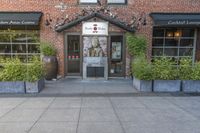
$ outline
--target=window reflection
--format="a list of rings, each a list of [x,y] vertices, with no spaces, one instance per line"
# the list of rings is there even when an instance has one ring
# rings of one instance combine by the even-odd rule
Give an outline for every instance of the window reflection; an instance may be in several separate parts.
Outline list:
[[[172,58],[176,58],[177,61],[183,57],[191,57],[194,61],[193,55],[195,38],[195,30],[192,28],[154,28],[153,30],[152,49],[152,54],[153,58],[158,58],[164,55],[165,56]],[[178,64],[178,61],[177,62]]]
[[[29,57],[31,57],[36,55],[40,56],[40,49],[39,51],[40,41],[39,30],[12,30],[12,28],[8,27],[8,29],[1,29],[0,32],[0,58],[5,58],[16,57],[20,58],[21,61],[25,62],[29,61]]]

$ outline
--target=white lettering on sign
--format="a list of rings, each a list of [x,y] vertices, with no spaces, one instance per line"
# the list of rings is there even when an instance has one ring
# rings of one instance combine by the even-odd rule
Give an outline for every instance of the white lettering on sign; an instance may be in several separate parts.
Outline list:
[[[15,20],[11,20],[9,21],[0,21],[0,25],[34,25],[37,23],[33,21],[23,21],[25,20],[19,21]]]
[[[169,20],[168,23],[168,25],[200,25],[200,22],[196,21],[183,20],[181,21],[177,20],[175,21]]]
[[[82,28],[82,34],[85,35],[106,35],[107,37],[108,33],[108,22],[84,22]]]

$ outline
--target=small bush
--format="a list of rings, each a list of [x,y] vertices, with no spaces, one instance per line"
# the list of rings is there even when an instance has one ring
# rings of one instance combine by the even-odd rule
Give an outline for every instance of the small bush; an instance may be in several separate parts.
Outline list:
[[[56,50],[52,44],[45,42],[41,42],[40,49],[41,49],[41,53],[46,56],[55,56],[56,54]]]
[[[179,71],[179,78],[182,80],[188,80],[193,78],[193,70],[194,72],[192,65],[192,59],[190,58],[183,58],[180,60]]]
[[[25,64],[23,64],[18,58],[15,58],[11,59],[6,59],[4,62],[2,71],[0,75],[0,80],[3,81],[23,81],[25,80],[26,72],[26,68]]]
[[[27,70],[26,81],[33,82],[38,80],[42,78],[44,74],[43,65],[39,58],[37,57],[33,57],[32,60],[33,61],[29,64],[27,64]]]
[[[146,53],[147,41],[145,37],[143,36],[136,36],[131,34],[127,34],[127,38],[126,38],[128,46],[128,50],[130,54],[130,55],[135,56],[140,56],[142,53],[142,55]]]
[[[133,62],[132,65],[132,72],[136,78],[143,80],[152,80],[152,67],[151,63],[149,63],[145,57],[146,56],[138,56],[140,57],[136,57]]]
[[[192,75],[190,79],[193,80],[200,80],[200,62],[199,62],[195,63],[195,64],[193,68],[193,72]]]
[[[178,78],[178,71],[176,67],[173,65],[175,64],[170,58],[164,57],[160,57],[162,58],[156,59],[154,60],[153,65],[153,75],[154,79],[159,80],[173,80]]]
[[[38,80],[43,77],[43,65],[38,57],[33,57],[33,58],[31,63],[26,64],[22,62],[17,58],[9,59],[5,59],[3,64],[3,68],[0,68],[1,69],[0,74],[0,81],[26,81],[33,82]]]

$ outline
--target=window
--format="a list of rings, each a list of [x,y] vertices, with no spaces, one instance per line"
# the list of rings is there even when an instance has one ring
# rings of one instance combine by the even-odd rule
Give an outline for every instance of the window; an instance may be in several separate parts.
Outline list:
[[[80,0],[80,3],[83,4],[91,4],[89,3],[93,4],[97,3],[97,0]]]
[[[153,39],[152,48],[153,46],[152,53],[152,57],[154,58],[164,56],[171,57],[178,62],[177,63],[177,65],[181,57],[190,57],[194,59],[193,54],[194,56],[195,44],[194,46],[195,40],[195,29],[189,28],[154,28],[153,33]]]
[[[107,3],[110,4],[126,4],[127,2],[127,0],[107,0]]]
[[[107,0],[107,3],[110,4],[126,4],[127,2],[127,0]],[[80,0],[78,1],[82,4],[95,4],[99,1],[97,0]]]
[[[33,56],[40,56],[40,52],[39,48],[40,44],[39,34],[39,30],[15,30],[8,28],[9,29],[0,30],[0,58],[8,58],[17,57],[23,61],[24,62],[29,62],[30,58]]]

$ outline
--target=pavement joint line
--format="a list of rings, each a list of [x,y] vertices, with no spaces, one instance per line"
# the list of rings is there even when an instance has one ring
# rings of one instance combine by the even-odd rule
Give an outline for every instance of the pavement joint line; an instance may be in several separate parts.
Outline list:
[[[27,98],[25,99],[20,103],[18,104],[10,110],[0,117],[0,119],[1,119],[11,112],[12,111],[16,109],[16,108],[24,103],[29,99]]]
[[[168,101],[168,102],[176,106],[180,109],[186,112],[190,115],[191,115],[196,118],[196,117],[189,112],[185,110],[183,110],[185,109],[181,107],[177,104],[176,104],[170,100],[169,100],[164,97],[162,98]],[[170,129],[171,133],[176,133],[173,131],[174,130],[170,128],[169,131]]]
[[[184,109],[184,108],[173,102],[172,101],[165,98],[163,99],[165,99],[169,102],[176,106],[180,109],[189,114],[190,115],[191,115],[197,119],[200,120],[200,118],[192,114],[191,113],[191,112]]]
[[[81,103],[79,113],[77,125],[76,129],[76,133],[78,133],[78,128],[79,126],[81,113],[83,101],[83,97],[81,97]]]
[[[148,106],[141,101],[140,99],[136,99],[138,102],[142,104],[145,108],[146,109],[150,110],[149,109]],[[152,112],[151,111],[151,113],[152,113]]]
[[[45,94],[40,93],[38,94],[0,94],[0,98],[16,97],[153,97],[151,96],[158,97],[189,97],[200,96],[200,93],[152,93],[147,93],[139,92],[137,93],[84,93],[77,93],[63,94],[59,93]]]
[[[32,129],[41,118],[44,114],[49,108],[55,100],[57,98],[54,97],[50,104],[48,106],[41,114],[39,117],[27,131],[27,133],[31,133],[30,132]]]
[[[109,97],[109,100],[113,109],[114,112],[117,118],[122,129],[123,133],[126,133],[126,131],[122,123],[122,122],[119,117],[115,108],[111,99]]]

